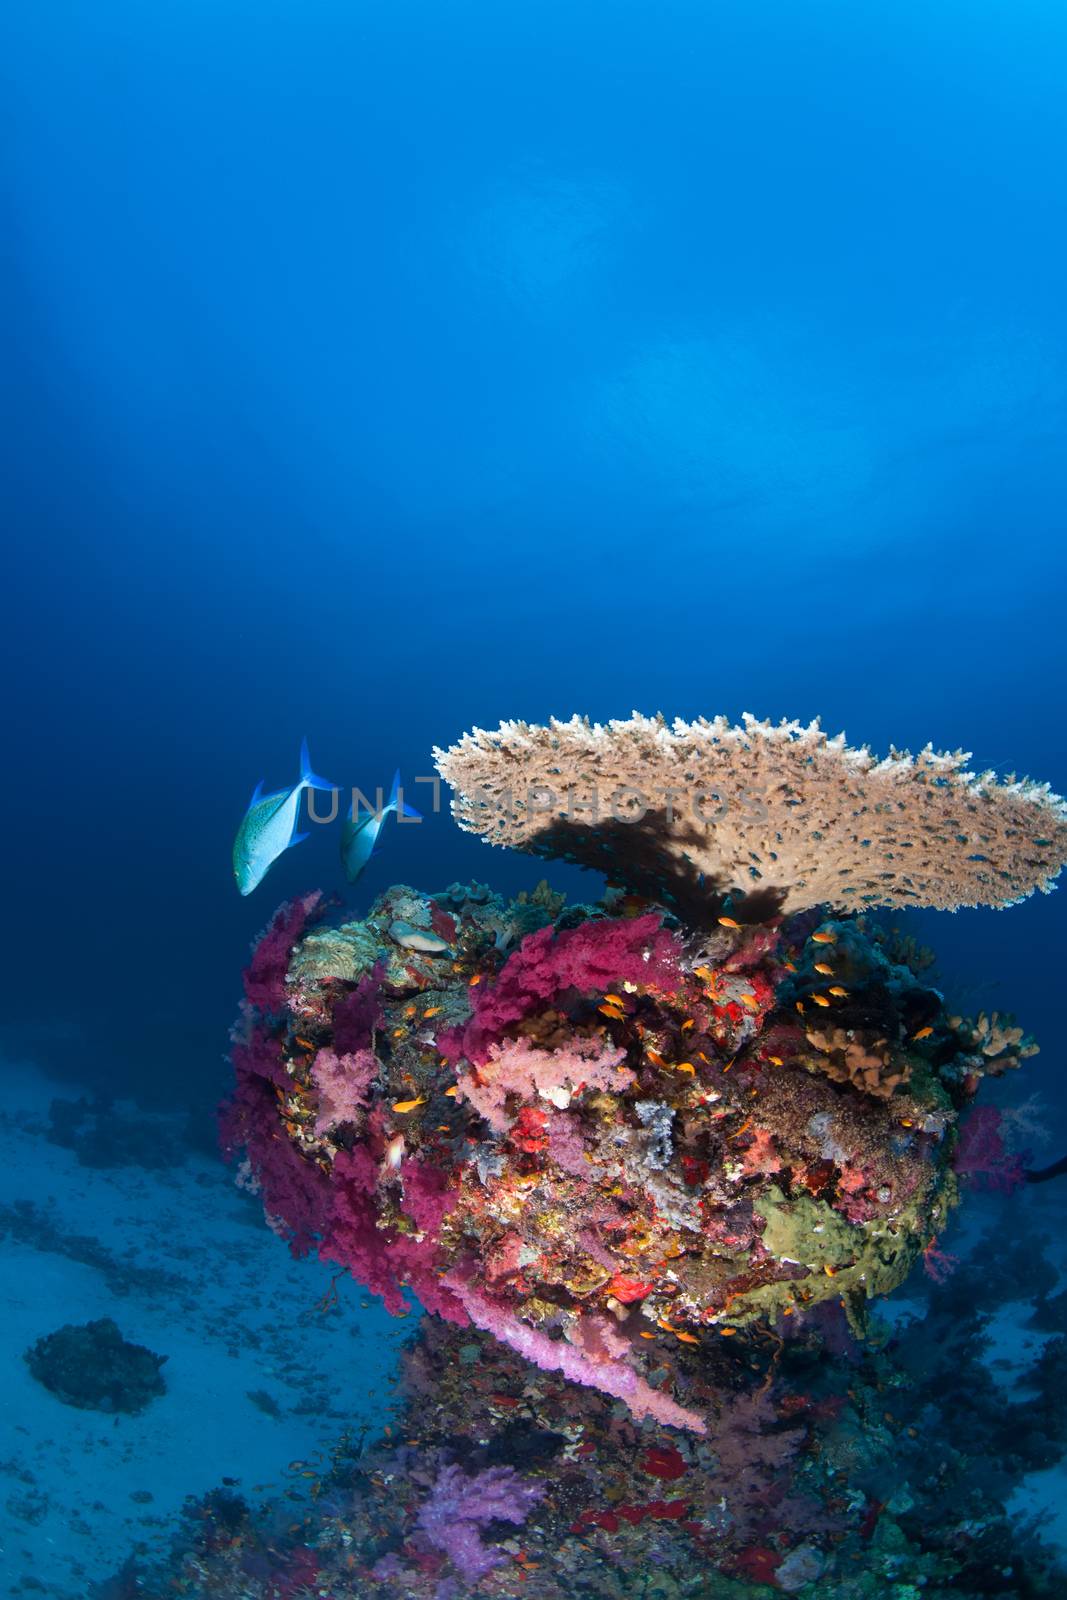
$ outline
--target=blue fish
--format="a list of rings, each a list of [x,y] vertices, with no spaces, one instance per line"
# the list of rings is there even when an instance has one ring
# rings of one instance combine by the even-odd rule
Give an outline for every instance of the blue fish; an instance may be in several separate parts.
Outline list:
[[[336,786],[315,774],[311,767],[306,738],[301,745],[300,780],[291,788],[263,796],[263,783],[258,784],[237,833],[233,851],[234,876],[240,893],[247,896],[257,887],[273,864],[285,850],[307,838],[309,834],[297,832],[301,794],[306,788],[333,791]]]
[[[343,824],[340,852],[348,882],[354,883],[358,880],[372,855],[382,826],[387,815],[398,812],[400,774],[398,769],[394,776],[389,800],[379,811],[368,811],[360,817],[354,800],[351,814]],[[421,820],[421,813],[404,801],[402,805],[402,816]]]

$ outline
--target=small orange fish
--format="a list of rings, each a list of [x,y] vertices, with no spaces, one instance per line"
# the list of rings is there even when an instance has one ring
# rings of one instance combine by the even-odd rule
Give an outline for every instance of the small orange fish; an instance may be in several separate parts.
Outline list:
[[[315,1048],[311,1042],[302,1036],[295,1036],[295,1043],[303,1049],[311,1051]]]
[[[616,994],[612,993],[608,993],[604,995],[604,1000],[619,1008],[624,1007],[624,1002],[623,998]]]
[[[415,1016],[416,1008],[413,1003],[404,1008],[403,1015],[407,1017]]]
[[[682,1062],[676,1063],[675,1070],[695,1076],[695,1068],[691,1062]]]
[[[406,1030],[402,1027],[398,1027],[391,1031],[394,1038],[398,1038],[403,1036]]]
[[[423,1020],[433,1017],[442,1011],[443,1007],[439,1005],[428,1008],[423,1014]]]
[[[812,941],[821,944],[832,944],[836,942],[837,935],[831,931],[825,930],[820,930],[811,935]]]
[[[798,1013],[803,1014],[804,1010],[803,1004],[799,999],[795,1003],[795,1008]]]
[[[816,993],[811,994],[812,1001],[819,1006],[824,1008],[829,1007],[831,1003],[827,996]]]
[[[716,974],[706,966],[702,966],[694,969],[694,975],[706,982],[714,982],[716,978]]]
[[[407,1113],[426,1103],[426,1095],[412,1099],[400,1101],[393,1103],[392,1110],[397,1113]]]
[[[639,1336],[646,1340],[653,1340],[657,1337],[655,1334],[649,1331],[642,1331]]]
[[[645,1053],[653,1065],[661,1068],[666,1066],[664,1059],[660,1053],[652,1048],[648,1048]]]
[[[602,1004],[597,1007],[599,1012],[612,1020],[625,1020],[625,1012],[619,1007],[606,1004]]]
[[[736,930],[740,929],[741,924],[731,917],[725,916],[721,916],[717,919],[720,926],[730,929]]]
[[[790,960],[786,960],[783,964],[786,969],[791,972],[796,972],[797,970],[796,964]]]
[[[737,1330],[732,1327],[723,1327],[719,1329],[720,1336],[725,1337],[731,1337],[736,1335]]]
[[[826,962],[816,962],[813,969],[823,975],[831,975],[834,969],[830,963]]]
[[[759,1003],[755,996],[745,992],[741,997],[741,1004],[751,1011],[757,1011],[759,1008]]]
[[[481,982],[481,974],[474,974],[469,981],[469,986],[472,987]]]
[[[847,988],[839,985],[829,987],[828,993],[833,996],[838,997],[843,997],[847,996],[848,992]]]
[[[693,1028],[695,1025],[694,1019],[688,1018],[681,1023],[681,1031],[686,1031]]]
[[[933,1034],[934,1030],[932,1026],[925,1026],[913,1035],[913,1040],[917,1041],[929,1037]]]
[[[444,1095],[447,1097],[456,1097],[458,1090],[458,1085],[452,1085],[452,1086],[444,1090]]]
[[[782,1058],[774,1055],[767,1056],[767,1058],[771,1064],[781,1067],[784,1063]]]
[[[700,1342],[698,1338],[690,1333],[676,1330],[675,1335],[678,1340],[687,1344],[696,1345]]]

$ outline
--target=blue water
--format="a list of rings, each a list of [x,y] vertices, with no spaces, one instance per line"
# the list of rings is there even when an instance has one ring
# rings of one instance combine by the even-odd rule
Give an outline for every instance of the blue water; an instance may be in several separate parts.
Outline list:
[[[281,898],[313,885],[340,889],[335,834],[317,829],[248,901],[233,891],[229,845],[253,784],[294,779],[301,734],[322,773],[364,787],[430,771],[429,748],[506,717],[645,712],[821,717],[880,750],[929,741],[1067,787],[1063,613],[1067,589],[1067,219],[1060,199],[1067,151],[1067,12],[1046,0],[897,5],[793,4],[359,4],[10,4],[1,16],[5,540],[2,1027],[7,1053],[86,1086],[193,1110],[205,1128],[229,1077],[221,1055],[249,942]],[[1026,1074],[1067,1150],[1067,1110],[1058,1054],[1063,894],[1003,912],[913,918],[949,970],[1020,1016],[1045,1046]],[[530,868],[459,833],[443,813],[388,840],[353,897],[360,910],[392,880],[434,887],[471,874],[517,890]]]

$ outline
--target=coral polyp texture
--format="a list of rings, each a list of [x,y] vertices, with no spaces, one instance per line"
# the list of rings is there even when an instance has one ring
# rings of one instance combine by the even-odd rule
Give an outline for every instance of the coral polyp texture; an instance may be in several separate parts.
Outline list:
[[[856,911],[874,907],[1006,905],[1051,885],[1067,860],[1067,807],[1046,785],[967,770],[966,752],[896,751],[880,761],[867,747],[849,747],[843,734],[830,738],[817,723],[765,722],[746,714],[740,727],[722,717],[674,722],[638,715],[600,725],[579,717],[540,726],[509,720],[492,732],[476,729],[449,749],[434,751],[438,771],[455,792],[452,811],[461,826],[496,844],[589,865],[697,921],[718,895],[748,896],[752,916],[819,905]]]
[[[233,1055],[238,1088],[223,1117],[225,1143],[246,1156],[245,1179],[258,1186],[271,1224],[295,1249],[339,1264],[399,1314],[410,1290],[430,1313],[493,1337],[531,1365],[610,1398],[636,1421],[703,1437],[710,1426],[708,1407],[678,1388],[680,1364],[703,1360],[720,1341],[834,1304],[860,1329],[867,1300],[895,1288],[941,1232],[958,1193],[953,1156],[982,1075],[1007,1069],[1034,1046],[1009,1017],[950,1017],[909,946],[859,919],[806,912],[746,926],[727,914],[702,931],[628,895],[568,909],[545,887],[508,904],[477,884],[429,894],[394,886],[359,920],[324,922],[317,896],[280,910],[253,954]]]

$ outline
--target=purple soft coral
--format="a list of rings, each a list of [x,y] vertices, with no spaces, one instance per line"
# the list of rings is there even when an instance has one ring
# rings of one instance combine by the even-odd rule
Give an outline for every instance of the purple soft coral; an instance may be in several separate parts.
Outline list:
[[[955,1172],[978,1186],[1009,1193],[1025,1181],[1023,1161],[1009,1152],[1001,1135],[1002,1115],[994,1106],[976,1107],[963,1123],[954,1160]]]
[[[418,1527],[432,1546],[446,1554],[466,1582],[475,1583],[503,1562],[503,1555],[482,1543],[480,1533],[490,1522],[500,1519],[521,1526],[543,1493],[542,1486],[526,1482],[510,1467],[489,1468],[469,1477],[457,1465],[446,1465],[441,1470],[429,1495],[418,1513]]]

